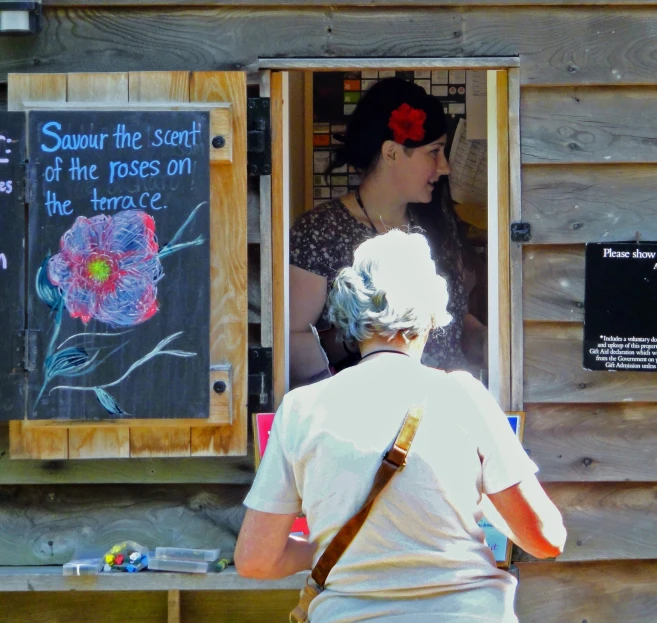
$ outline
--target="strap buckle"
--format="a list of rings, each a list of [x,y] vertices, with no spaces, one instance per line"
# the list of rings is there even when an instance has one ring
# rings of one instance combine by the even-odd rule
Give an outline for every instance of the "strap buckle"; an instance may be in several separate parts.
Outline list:
[[[405,468],[406,464],[407,453],[403,451],[400,447],[395,444],[384,453],[383,459],[395,467],[397,471],[401,471]],[[399,462],[399,460],[394,460],[395,455],[397,459],[403,457],[403,461]]]

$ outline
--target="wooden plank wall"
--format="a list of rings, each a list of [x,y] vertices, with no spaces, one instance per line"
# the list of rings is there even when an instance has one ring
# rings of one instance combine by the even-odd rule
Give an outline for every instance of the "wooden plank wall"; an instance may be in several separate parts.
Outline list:
[[[521,581],[518,599],[520,621],[656,621],[657,610],[651,579],[657,571],[654,519],[657,484],[654,444],[657,433],[657,385],[653,374],[590,372],[582,368],[584,301],[584,244],[590,242],[636,239],[655,240],[653,197],[657,188],[654,168],[657,161],[654,118],[648,111],[657,96],[655,86],[636,86],[631,72],[612,69],[612,75],[585,86],[524,86],[521,97],[522,220],[532,223],[533,240],[523,248],[522,300],[524,325],[524,397],[526,414],[525,445],[539,466],[548,492],[562,511],[569,532],[565,551],[557,563],[520,562],[527,558],[516,551]],[[629,38],[619,45],[628,50]]]
[[[522,248],[524,341],[525,446],[541,468],[540,477],[564,514],[570,532],[565,553],[557,563],[538,563],[516,553],[521,578],[517,607],[521,622],[645,623],[657,620],[655,578],[657,574],[657,525],[654,521],[656,493],[657,387],[651,374],[588,372],[581,368],[584,269],[583,254],[585,242],[633,239],[637,230],[644,240],[657,239],[657,116],[657,8],[597,1],[598,6],[521,6],[511,9],[454,1],[447,7],[383,6],[408,3],[383,1],[380,7],[268,6],[240,8],[221,1],[212,6],[111,7],[74,0],[49,1],[44,10],[43,33],[34,39],[0,39],[0,81],[7,72],[55,72],[162,69],[196,70],[256,67],[258,57],[353,57],[520,56],[521,217],[532,224],[533,240]],[[135,481],[143,469],[144,483],[249,481],[251,474],[242,460],[145,460],[138,466],[92,460],[86,473],[80,462],[27,462],[21,467],[7,464],[0,428],[0,483],[43,483],[57,499],[83,503],[86,488],[53,483]],[[48,545],[48,522],[28,524],[30,513],[17,514],[25,529],[12,528],[13,541],[0,538],[0,561],[34,562],[34,541]],[[234,609],[238,597],[225,606],[212,602],[226,597],[181,595],[182,620],[186,612],[203,613],[206,607]],[[270,621],[281,606],[278,595],[262,594],[256,602],[273,605],[247,617],[250,621]],[[59,517],[63,509],[48,504],[49,497],[18,491],[32,499],[39,516]],[[102,531],[104,502],[92,497],[88,509]],[[7,526],[17,506],[0,507],[0,520]],[[152,485],[150,503],[158,506],[162,490]],[[8,595],[8,603],[21,607],[27,597]],[[171,489],[182,501],[188,488],[182,485]],[[97,494],[110,501],[114,494],[100,487]],[[198,597],[205,605],[191,605]]]

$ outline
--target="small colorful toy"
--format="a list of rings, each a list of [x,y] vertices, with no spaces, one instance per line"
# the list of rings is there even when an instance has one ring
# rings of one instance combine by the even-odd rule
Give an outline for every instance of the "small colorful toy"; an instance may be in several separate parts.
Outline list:
[[[113,572],[124,571],[130,573],[137,572],[147,567],[148,563],[148,548],[145,547],[133,541],[127,541],[117,544],[111,547],[104,557],[104,561],[103,572]]]

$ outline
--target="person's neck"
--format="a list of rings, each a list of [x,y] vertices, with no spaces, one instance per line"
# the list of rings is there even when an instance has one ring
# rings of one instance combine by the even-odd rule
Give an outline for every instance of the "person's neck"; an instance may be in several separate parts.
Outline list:
[[[418,338],[406,341],[403,337],[397,336],[389,340],[383,337],[376,335],[360,343],[360,347],[361,357],[366,357],[370,360],[391,352],[400,353],[408,356],[413,359],[420,360],[426,343],[426,339]],[[376,354],[381,352],[381,355]]]
[[[360,197],[372,222],[377,225],[381,222],[389,227],[398,227],[406,224],[407,208],[407,203],[386,181],[385,177],[376,174],[372,174],[364,179],[359,188]]]

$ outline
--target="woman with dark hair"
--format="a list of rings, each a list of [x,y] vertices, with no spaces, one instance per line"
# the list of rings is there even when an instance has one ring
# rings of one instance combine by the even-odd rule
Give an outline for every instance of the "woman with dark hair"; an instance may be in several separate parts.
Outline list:
[[[368,90],[349,119],[342,146],[336,152],[330,169],[348,165],[361,172],[361,183],[358,189],[339,199],[334,199],[302,215],[293,225],[290,235],[290,374],[292,386],[316,381],[327,375],[326,360],[317,345],[312,326],[322,332],[322,344],[332,363],[359,358],[356,346],[338,338],[328,318],[327,296],[338,270],[351,264],[355,248],[365,240],[394,228],[426,233],[438,272],[447,278],[453,322],[446,328],[433,332],[425,349],[423,364],[447,370],[467,369],[470,364],[482,365],[485,327],[468,313],[467,297],[458,235],[447,182],[450,169],[445,153],[447,122],[441,102],[419,86],[399,78],[383,79]],[[464,352],[464,331],[468,339],[470,362]]]

